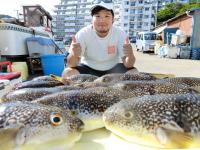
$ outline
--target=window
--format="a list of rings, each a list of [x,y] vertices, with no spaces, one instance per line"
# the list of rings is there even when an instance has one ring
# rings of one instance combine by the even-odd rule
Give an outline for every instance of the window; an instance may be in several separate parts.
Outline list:
[[[156,40],[156,34],[152,34],[148,33],[150,34],[144,34],[144,39],[147,40]]]
[[[144,26],[148,26],[148,22],[144,22]]]
[[[135,6],[135,2],[131,2],[131,6]]]
[[[144,15],[144,19],[148,19],[149,17],[149,15]]]
[[[142,14],[143,12],[143,10],[137,10],[137,13]]]
[[[127,9],[124,9],[125,12],[129,12],[129,9],[125,8]]]
[[[126,23],[124,23],[124,27],[127,27],[129,25]]]
[[[124,3],[125,5],[129,5],[129,1],[125,1]]]
[[[128,16],[124,16],[124,20],[128,20]]]
[[[131,16],[130,19],[130,21],[134,21],[135,17],[133,16]]]
[[[130,9],[130,13],[133,14],[135,14],[135,9]]]

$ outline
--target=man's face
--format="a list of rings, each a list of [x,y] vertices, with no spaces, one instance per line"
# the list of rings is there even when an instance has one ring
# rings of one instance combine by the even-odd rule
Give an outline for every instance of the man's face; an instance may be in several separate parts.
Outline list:
[[[99,11],[98,13],[94,14],[92,18],[92,22],[93,26],[96,31],[98,35],[106,36],[113,23],[113,17],[111,11],[103,10]]]

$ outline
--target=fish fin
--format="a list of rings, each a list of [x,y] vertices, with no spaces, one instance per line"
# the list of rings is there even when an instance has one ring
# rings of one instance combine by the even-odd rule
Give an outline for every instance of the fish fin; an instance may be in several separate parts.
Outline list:
[[[171,78],[174,78],[176,76],[173,74],[168,74],[154,73],[150,73],[151,75],[157,79]]]
[[[53,75],[55,74],[50,74],[51,77],[56,80],[61,82],[66,85],[70,85],[71,83],[71,81],[67,79],[64,79],[59,76]]]
[[[83,84],[81,83],[74,83],[73,85],[77,87],[83,86]]]
[[[1,150],[5,150],[14,149],[12,148],[16,147],[16,138],[19,131],[19,128],[8,128],[6,129],[0,129],[0,146]]]
[[[161,144],[165,146],[167,147],[165,148],[186,148],[190,146],[193,140],[193,137],[190,135],[184,132],[183,129],[174,122],[171,122],[162,127],[158,127],[155,131],[156,138],[157,138],[160,143]]]
[[[192,87],[190,88],[194,90],[198,93],[200,93],[200,86],[193,86],[195,87]]]
[[[50,74],[51,77],[56,80],[62,82],[62,78],[53,74]]]

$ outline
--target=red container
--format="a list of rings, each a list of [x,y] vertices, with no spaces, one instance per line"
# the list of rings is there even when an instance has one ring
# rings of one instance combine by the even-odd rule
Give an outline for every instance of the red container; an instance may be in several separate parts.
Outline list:
[[[16,79],[20,77],[21,75],[21,73],[19,72],[10,72],[12,73],[8,72],[10,73],[0,73],[0,80],[6,80],[4,79],[9,80]]]

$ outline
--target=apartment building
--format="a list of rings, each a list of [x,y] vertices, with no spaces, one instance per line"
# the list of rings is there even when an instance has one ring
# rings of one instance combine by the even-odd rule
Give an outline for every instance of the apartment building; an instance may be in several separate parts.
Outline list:
[[[130,38],[134,36],[141,31],[149,31],[156,26],[156,13],[164,6],[169,3],[177,2],[186,3],[190,0],[113,0],[114,2],[115,24],[120,27],[128,34]],[[91,23],[90,9],[92,4],[93,0],[61,0],[60,4],[56,5],[54,11],[56,15],[53,16],[53,24],[55,36],[56,39],[62,39],[69,40],[79,30],[83,27]]]
[[[162,6],[161,1],[157,0],[122,0],[120,6],[120,15],[119,19],[116,20],[115,24],[119,25],[122,29],[124,29],[129,36],[130,37],[131,37],[135,36],[137,32],[144,31],[149,31],[155,27],[156,23],[156,17],[155,15],[159,8],[160,9]]]
[[[187,3],[190,1],[188,0],[122,0],[119,9],[120,7],[120,15],[122,15],[118,17],[121,18],[115,21],[119,22],[118,21],[121,23],[115,23],[120,26],[126,31],[130,38],[136,35],[138,33],[136,32],[145,31],[149,31],[153,29],[156,25],[156,19],[157,21],[156,14],[157,12],[167,4],[172,3]]]
[[[59,4],[57,5],[55,5],[55,7],[54,11],[55,15],[53,15],[53,30],[55,39],[60,40],[58,39],[62,40],[69,41],[73,35],[75,35],[77,31],[81,29],[83,27],[91,23],[90,9],[92,2],[92,0],[61,0]]]

